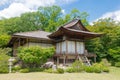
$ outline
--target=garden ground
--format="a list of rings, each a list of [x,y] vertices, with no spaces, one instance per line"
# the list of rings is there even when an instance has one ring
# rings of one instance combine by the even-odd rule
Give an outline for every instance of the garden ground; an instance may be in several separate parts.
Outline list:
[[[51,75],[51,73],[39,72],[24,73],[16,73],[4,74],[0,74],[0,80],[120,80],[120,68],[111,67],[110,69],[110,73],[71,73],[57,74],[52,73]]]

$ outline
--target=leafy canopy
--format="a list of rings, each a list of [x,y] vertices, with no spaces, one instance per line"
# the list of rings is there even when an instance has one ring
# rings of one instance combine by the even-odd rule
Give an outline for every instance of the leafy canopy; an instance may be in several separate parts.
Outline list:
[[[19,53],[18,51],[18,56],[23,62],[26,66],[24,67],[32,67],[30,68],[35,67],[39,67],[40,66],[47,61],[47,59],[52,57],[54,53],[55,49],[53,47],[47,48],[43,48],[39,46],[31,46],[29,47],[21,47],[18,49]]]
[[[90,40],[86,42],[86,48],[90,51],[96,53],[98,56],[97,60],[98,58],[99,60],[103,58],[106,58],[110,61],[114,62],[115,61],[113,60],[118,61],[118,58],[120,58],[120,56],[116,57],[116,60],[115,57],[116,56],[119,54],[118,50],[119,52],[120,44],[120,26],[119,22],[114,21],[113,19],[108,18],[106,19],[101,19],[94,23],[93,24],[92,26],[88,26],[87,28],[91,31],[95,32],[104,33],[104,35],[102,37]]]

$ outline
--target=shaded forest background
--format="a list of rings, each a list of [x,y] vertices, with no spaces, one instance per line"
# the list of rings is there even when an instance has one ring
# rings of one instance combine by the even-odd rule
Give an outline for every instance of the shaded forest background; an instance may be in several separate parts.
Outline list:
[[[96,53],[98,57],[97,56],[97,61],[99,61],[103,58],[105,58],[107,59],[114,65],[115,62],[120,62],[120,22],[114,21],[113,19],[109,18],[104,19],[100,19],[96,22],[92,23],[94,24],[92,25],[91,26],[87,20],[88,16],[89,16],[87,12],[80,12],[80,11],[76,9],[72,9],[70,13],[66,14],[64,14],[62,13],[62,9],[58,6],[52,6],[50,7],[39,7],[37,11],[35,12],[31,12],[22,14],[20,17],[16,17],[7,19],[3,18],[0,21],[0,52],[3,53],[7,54],[11,52],[11,48],[6,48],[8,43],[10,39],[12,34],[19,32],[33,31],[36,30],[43,30],[49,32],[53,32],[60,26],[67,22],[76,18],[80,18],[80,19],[86,28],[93,32],[104,33],[104,34],[102,37],[86,41],[86,48],[89,52]]]

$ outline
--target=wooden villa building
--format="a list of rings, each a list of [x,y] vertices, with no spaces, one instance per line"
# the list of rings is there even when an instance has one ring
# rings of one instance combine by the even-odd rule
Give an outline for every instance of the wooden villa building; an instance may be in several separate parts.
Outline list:
[[[19,46],[28,46],[28,47],[32,45],[32,46],[35,45],[39,45],[43,47],[47,47],[55,45],[56,51],[53,57],[55,63],[59,64],[63,64],[65,65],[73,62],[77,59],[81,59],[83,62],[87,62],[90,66],[89,60],[88,62],[88,57],[93,57],[95,61],[96,57],[96,56],[97,55],[88,53],[86,49],[85,48],[85,40],[92,39],[98,37],[100,37],[102,34],[91,32],[84,27],[80,20],[76,19],[73,20],[65,24],[58,28],[55,32],[51,33],[46,32],[42,31],[38,31],[26,32],[13,34],[13,35],[9,43],[9,45],[13,47],[13,56],[16,56],[17,53],[16,50]]]

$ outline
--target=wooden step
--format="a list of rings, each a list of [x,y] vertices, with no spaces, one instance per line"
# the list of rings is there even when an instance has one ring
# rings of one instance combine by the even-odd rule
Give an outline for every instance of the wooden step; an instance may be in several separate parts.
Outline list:
[[[87,60],[89,59],[85,56],[79,56],[78,54],[78,58],[81,62],[82,60],[82,64],[83,63],[86,65],[91,66],[90,61],[91,60]]]

